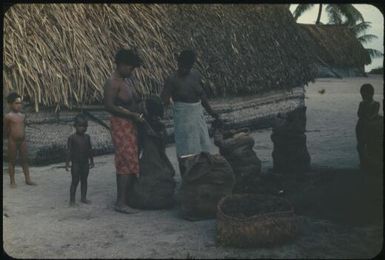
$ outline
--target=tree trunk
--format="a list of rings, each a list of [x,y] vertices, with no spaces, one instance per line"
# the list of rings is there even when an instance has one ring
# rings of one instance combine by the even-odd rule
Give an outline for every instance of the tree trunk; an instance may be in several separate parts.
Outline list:
[[[322,4],[319,4],[319,9],[318,16],[316,22],[316,24],[320,24],[320,20],[322,11]]]

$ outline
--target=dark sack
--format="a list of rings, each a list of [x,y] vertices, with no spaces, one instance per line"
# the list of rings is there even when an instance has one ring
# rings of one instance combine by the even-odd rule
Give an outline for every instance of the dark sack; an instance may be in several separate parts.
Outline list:
[[[257,156],[253,149],[254,143],[254,139],[247,133],[230,134],[232,132],[223,132],[216,130],[214,137],[214,142],[219,147],[220,153],[230,164],[234,172],[236,182],[233,191],[239,193],[253,192],[259,181],[259,175],[261,172],[261,161]]]
[[[271,139],[274,145],[272,154],[273,162],[273,167],[274,171],[281,172],[285,172],[300,173],[304,172],[310,168],[310,163],[311,159],[306,145],[306,134],[297,134],[299,133],[289,135],[285,134],[279,134],[274,131],[271,135]]]
[[[274,118],[271,137],[273,144],[273,150],[272,154],[273,160],[273,170],[276,172],[284,172],[289,173],[302,174],[309,169],[311,160],[306,144],[305,125],[306,127],[306,107],[301,107],[282,115],[278,114],[278,116]]]
[[[220,155],[213,155],[203,152],[200,154],[195,155],[182,159],[181,162],[185,170],[182,172],[182,182],[179,195],[180,197],[181,209],[182,217],[190,220],[194,220],[212,218],[216,218],[217,204],[221,198],[231,193],[234,185],[234,178],[232,169],[228,162]]]
[[[156,128],[151,128],[147,126],[149,128],[141,129],[143,134],[140,146],[142,147],[143,154],[139,161],[140,165],[140,175],[134,182],[133,187],[128,195],[128,204],[133,207],[145,209],[159,209],[172,207],[174,204],[174,194],[176,183],[174,179],[175,171],[165,152],[165,145],[164,134],[165,130],[164,126]],[[161,124],[159,121],[157,125]]]

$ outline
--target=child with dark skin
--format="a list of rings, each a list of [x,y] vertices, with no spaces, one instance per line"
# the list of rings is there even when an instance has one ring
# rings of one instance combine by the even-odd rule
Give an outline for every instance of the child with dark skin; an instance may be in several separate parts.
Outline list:
[[[4,130],[3,132],[8,140],[8,151],[9,167],[8,169],[10,177],[10,184],[12,188],[16,188],[15,177],[15,167],[17,152],[19,152],[21,161],[21,165],[25,176],[25,181],[27,185],[37,185],[31,181],[28,164],[28,156],[26,143],[25,136],[25,115],[21,113],[22,107],[22,103],[21,96],[14,92],[7,95],[7,102],[11,111],[5,115],[4,120]]]
[[[69,169],[69,163],[71,160],[71,170],[72,180],[70,190],[70,206],[75,206],[75,201],[76,189],[80,180],[81,183],[81,202],[89,205],[90,201],[86,199],[87,189],[87,180],[89,172],[89,169],[94,167],[94,163],[93,159],[91,142],[89,135],[85,133],[88,125],[85,117],[79,114],[75,119],[75,125],[76,132],[68,138],[67,149],[66,171],[70,170]]]
[[[365,84],[361,87],[360,91],[363,101],[360,102],[358,111],[357,113],[359,118],[356,126],[357,148],[359,154],[360,164],[360,168],[366,167],[367,157],[367,147],[369,135],[368,137],[366,133],[367,131],[368,125],[371,121],[375,120],[380,116],[378,114],[380,106],[379,102],[373,100],[374,90],[373,86],[370,84]]]

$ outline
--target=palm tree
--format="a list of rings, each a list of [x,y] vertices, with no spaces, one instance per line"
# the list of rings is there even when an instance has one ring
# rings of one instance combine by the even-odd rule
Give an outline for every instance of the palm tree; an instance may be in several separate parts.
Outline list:
[[[367,34],[366,31],[371,27],[371,23],[369,22],[362,22],[354,25],[350,25],[349,27],[360,42],[363,45],[368,43],[372,41],[373,40],[378,38],[376,35],[372,34]],[[375,49],[369,48],[365,48],[368,53],[372,59],[375,58],[382,57],[383,55],[384,54],[380,51]]]
[[[320,24],[323,7],[324,6],[329,18],[329,21],[336,24],[338,23],[342,23],[343,19],[345,19],[347,24],[353,25],[360,21],[364,21],[362,14],[351,4],[319,4],[319,8],[317,17],[316,24]],[[305,12],[311,8],[316,4],[299,4],[296,8],[293,13],[294,18],[296,20]]]

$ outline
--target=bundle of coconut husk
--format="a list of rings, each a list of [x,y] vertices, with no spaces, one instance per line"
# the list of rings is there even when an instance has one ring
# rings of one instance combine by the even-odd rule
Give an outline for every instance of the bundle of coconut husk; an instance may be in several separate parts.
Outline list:
[[[228,161],[232,168],[235,176],[235,183],[233,191],[235,193],[249,193],[254,191],[255,187],[259,185],[259,179],[261,171],[261,162],[254,151],[253,148],[255,142],[252,136],[248,133],[248,129],[231,130],[227,131],[216,129],[214,136],[214,142],[219,148],[220,154]]]
[[[181,173],[182,181],[178,196],[180,203],[180,216],[191,221],[206,219],[215,218],[217,210],[217,204],[221,198],[232,193],[234,182],[233,170],[225,158],[218,154],[213,155],[203,152],[201,154],[189,155],[181,159],[182,169]]]

